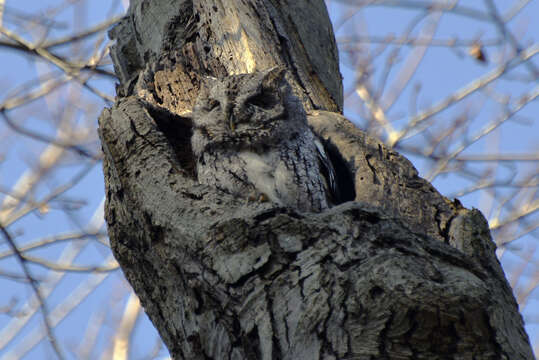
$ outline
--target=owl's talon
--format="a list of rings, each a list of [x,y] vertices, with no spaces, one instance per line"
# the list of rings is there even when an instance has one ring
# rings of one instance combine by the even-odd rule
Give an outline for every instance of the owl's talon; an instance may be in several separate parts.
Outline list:
[[[251,194],[247,197],[247,201],[250,202],[254,202],[256,201],[260,203],[268,202],[269,201],[269,197],[265,194],[263,193],[259,193],[261,194]]]

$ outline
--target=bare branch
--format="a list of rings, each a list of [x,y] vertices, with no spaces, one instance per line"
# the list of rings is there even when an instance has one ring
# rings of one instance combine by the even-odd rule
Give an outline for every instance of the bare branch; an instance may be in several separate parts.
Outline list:
[[[32,276],[27,266],[27,261],[23,255],[19,251],[15,242],[5,227],[0,222],[0,231],[3,235],[22,268],[24,273],[30,284],[39,303],[48,339],[54,350],[58,359],[64,359],[63,355],[53,332],[53,327],[49,320],[49,313],[43,297],[35,280]]]

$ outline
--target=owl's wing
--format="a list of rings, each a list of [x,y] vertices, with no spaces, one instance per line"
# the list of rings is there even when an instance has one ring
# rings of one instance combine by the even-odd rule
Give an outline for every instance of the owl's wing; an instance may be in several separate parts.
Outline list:
[[[340,195],[339,190],[337,185],[336,174],[335,170],[331,161],[322,143],[319,138],[315,134],[315,138],[314,142],[316,146],[317,150],[317,154],[320,170],[325,180],[325,188],[328,199],[329,202],[334,205],[339,203]]]

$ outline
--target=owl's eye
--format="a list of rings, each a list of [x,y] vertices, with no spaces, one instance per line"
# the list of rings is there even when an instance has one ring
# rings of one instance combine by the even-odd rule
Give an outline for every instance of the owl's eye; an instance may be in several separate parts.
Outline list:
[[[219,101],[212,99],[208,99],[208,101],[205,107],[209,111],[211,111],[219,107],[220,105]]]

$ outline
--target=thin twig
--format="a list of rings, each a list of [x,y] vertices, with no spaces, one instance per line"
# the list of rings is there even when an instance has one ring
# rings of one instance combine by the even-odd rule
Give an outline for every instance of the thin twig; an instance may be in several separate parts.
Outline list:
[[[19,252],[23,259],[34,264],[42,266],[51,270],[65,272],[86,272],[90,273],[107,272],[114,271],[119,268],[119,264],[115,261],[114,261],[107,265],[103,266],[81,266],[57,263],[33,256],[25,254],[22,254]]]
[[[58,46],[65,45],[69,43],[79,41],[109,28],[121,20],[125,16],[116,16],[106,20],[101,23],[94,26],[82,32],[65,37],[47,41],[40,45],[42,48],[49,49]]]
[[[22,253],[32,250],[66,241],[87,240],[87,238],[98,237],[103,237],[107,234],[103,232],[99,233],[77,232],[75,233],[69,233],[47,237],[42,238],[35,241],[19,247],[18,250]],[[0,253],[0,259],[2,259],[13,255],[14,254],[11,250],[7,250]],[[103,245],[107,245],[101,241]]]
[[[498,28],[498,30],[505,39],[507,39],[510,44],[513,48],[517,56],[521,56],[520,55],[523,50],[522,47],[501,18],[497,9],[493,1],[491,0],[484,0],[490,12],[493,21]],[[533,62],[529,61],[524,63],[530,71],[535,81],[539,78],[539,71],[535,66]]]
[[[536,44],[522,51],[520,57],[512,59],[481,77],[473,81],[446,98],[440,101],[428,109],[424,110],[417,115],[411,118],[405,129],[398,132],[393,138],[389,138],[387,142],[389,146],[393,147],[403,138],[411,136],[410,131],[431,117],[446,109],[450,106],[460,101],[478,90],[483,88],[503,75],[515,67],[527,61],[539,53],[539,44]]]
[[[465,141],[442,160],[438,162],[437,166],[426,176],[427,180],[431,181],[446,167],[449,162],[455,158],[472,144],[476,142],[497,128],[521,110],[528,104],[536,99],[539,95],[539,86],[537,86],[529,95],[525,97],[525,100],[519,102],[511,108],[507,110],[503,116],[500,116],[498,120],[493,122],[479,132],[474,136]]]
[[[97,160],[100,156],[91,153],[79,146],[54,139],[50,137],[40,134],[24,128],[20,126],[10,119],[7,115],[5,111],[0,110],[0,114],[8,126],[15,131],[19,133],[34,139],[45,143],[52,144],[65,148],[67,150],[72,151],[82,156]]]
[[[427,11],[433,8],[435,8],[441,11],[448,12],[457,15],[470,18],[481,21],[490,22],[491,18],[483,12],[469,7],[453,4],[446,1],[406,0],[338,0],[339,2],[358,7],[363,7],[370,6],[368,7],[380,6],[396,8],[401,7],[401,8],[418,9],[423,11]]]
[[[477,43],[477,39],[469,40],[455,38],[447,39],[433,39],[405,37],[401,36],[397,37],[393,35],[384,36],[360,35],[353,35],[355,36],[339,37],[337,41],[339,45],[346,45],[358,43],[377,43],[398,45],[407,46],[418,46],[441,47],[469,47]],[[499,39],[489,39],[487,40],[482,40],[481,45],[485,47],[498,46],[504,43]]]
[[[29,281],[30,285],[34,292],[39,303],[44,323],[46,330],[47,336],[59,360],[63,360],[64,357],[59,347],[56,339],[53,332],[52,327],[49,321],[47,308],[38,286],[35,280],[32,276],[26,262],[27,261],[24,257],[19,251],[15,242],[5,227],[0,223],[0,230],[5,238],[10,247],[21,266],[25,275]]]

